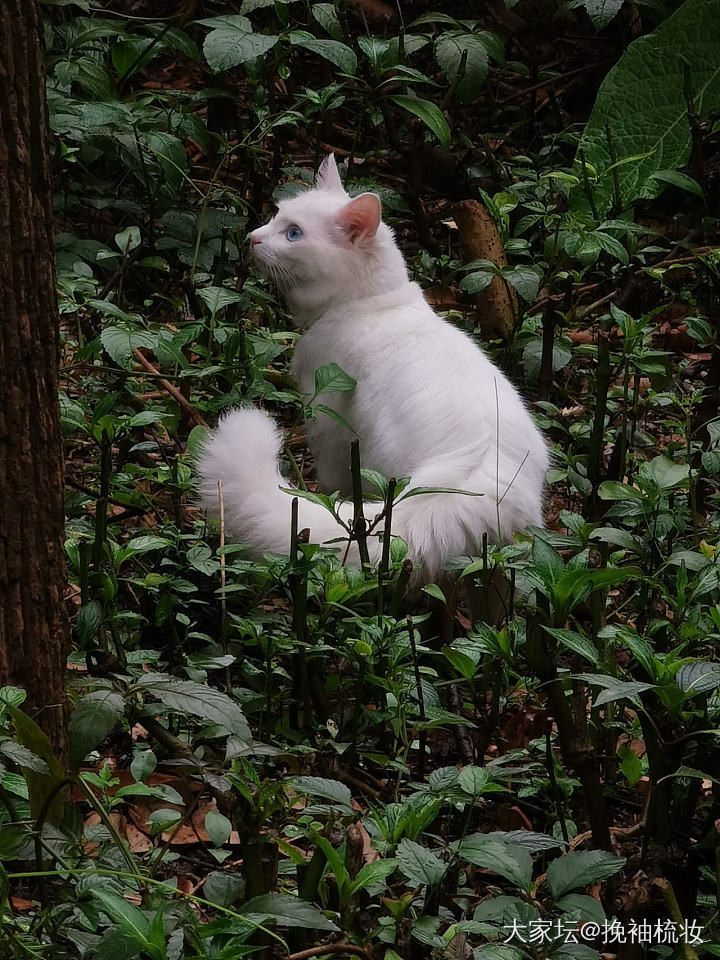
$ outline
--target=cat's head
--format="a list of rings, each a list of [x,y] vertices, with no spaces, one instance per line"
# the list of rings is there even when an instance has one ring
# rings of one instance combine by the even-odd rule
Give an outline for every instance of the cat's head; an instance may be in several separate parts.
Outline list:
[[[320,310],[339,302],[385,292],[407,281],[407,271],[391,231],[382,221],[381,201],[375,193],[364,193],[352,198],[344,190],[333,155],[331,153],[319,167],[314,188],[279,203],[277,215],[268,223],[250,234],[253,258],[260,271],[273,280],[288,300],[290,307],[310,319]]]

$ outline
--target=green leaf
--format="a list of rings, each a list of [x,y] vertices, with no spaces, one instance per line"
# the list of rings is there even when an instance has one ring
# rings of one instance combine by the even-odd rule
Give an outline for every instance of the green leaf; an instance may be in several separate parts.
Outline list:
[[[502,274],[503,278],[514,287],[517,292],[526,302],[531,303],[536,299],[542,275],[540,271],[535,268],[526,266],[515,266],[515,267],[503,269]]]
[[[124,369],[131,369],[133,365],[133,353],[135,349],[144,348],[153,349],[157,338],[150,332],[117,323],[116,325],[107,326],[101,331],[100,338],[103,347],[114,362]]]
[[[598,706],[621,699],[629,699],[638,706],[640,702],[637,696],[641,693],[654,688],[654,684],[637,681],[625,681],[602,674],[579,674],[575,676],[591,686],[600,686],[603,691],[594,698],[594,706]]]
[[[213,903],[221,907],[228,907],[239,900],[245,889],[245,885],[242,877],[225,871],[213,871],[208,876],[203,885],[203,897]]]
[[[9,703],[6,709],[13,721],[16,741],[32,752],[34,756],[44,761],[49,772],[46,773],[23,767],[23,774],[27,783],[31,814],[35,820],[44,812],[48,822],[58,826],[63,816],[63,801],[62,794],[58,789],[60,783],[64,778],[63,771],[47,736],[33,719]],[[48,808],[47,804],[54,793],[54,798]],[[3,782],[7,790],[7,776]]]
[[[480,37],[470,33],[442,32],[435,44],[435,54],[438,64],[451,85],[455,84],[455,94],[461,103],[468,104],[477,96],[481,89],[488,73],[488,52]],[[457,77],[462,65],[462,73]]]
[[[441,881],[447,870],[448,864],[441,860],[434,852],[414,841],[404,838],[400,842],[397,848],[397,855],[399,862],[399,868],[412,885],[424,884],[431,887]]]
[[[565,570],[563,559],[551,544],[541,536],[537,535],[533,538],[532,553],[532,559],[535,572],[540,576],[545,583],[550,584],[555,582],[561,577]]]
[[[250,22],[243,15],[231,15],[204,21],[204,25],[214,22],[218,25],[205,39],[203,46],[203,53],[212,71],[218,73],[248,62],[262,56],[274,47],[279,40],[278,36],[252,32]]]
[[[432,132],[437,138],[443,147],[449,148],[451,139],[451,132],[445,116],[437,105],[429,101],[407,95],[396,95],[388,98],[398,106],[419,118]]]
[[[599,662],[599,654],[597,650],[590,640],[576,632],[544,626],[542,628],[563,646],[578,654],[596,666]]]
[[[651,462],[642,464],[639,471],[641,479],[651,481],[659,490],[668,491],[688,480],[690,467],[686,464],[679,464],[675,463],[667,457],[661,455],[656,457]]]
[[[548,866],[546,878],[553,899],[557,900],[570,891],[603,881],[623,869],[626,859],[601,850],[592,851],[572,851],[555,860]]]
[[[77,626],[78,638],[82,646],[86,646],[90,641],[94,639],[102,622],[102,611],[97,601],[89,601],[82,606],[78,615]]]
[[[493,778],[490,772],[486,768],[469,765],[464,767],[459,773],[458,778],[458,783],[462,790],[474,797],[482,795]]]
[[[505,878],[518,887],[524,890],[529,889],[532,877],[532,859],[529,851],[519,845],[505,842],[481,833],[477,833],[450,845],[459,857],[477,866],[484,868]]]
[[[316,907],[289,894],[277,894],[273,893],[252,898],[236,910],[242,915],[262,924],[271,919],[281,926],[294,927],[319,931],[337,931],[338,927],[331,921]]]
[[[328,34],[336,40],[342,40],[343,36],[343,32],[341,24],[338,18],[336,9],[334,3],[327,3],[326,2],[313,4],[311,11],[314,18]]]
[[[181,680],[162,674],[152,673],[145,675],[138,680],[137,686],[146,692],[151,693],[160,701],[175,710],[205,719],[221,725],[247,742],[252,739],[251,732],[240,706],[219,690],[191,681]]]
[[[96,690],[84,697],[76,706],[69,723],[70,743],[70,763],[73,768],[78,768],[84,759],[112,730],[124,714],[125,702],[120,694],[112,690]]]
[[[311,776],[303,776],[292,779],[292,787],[299,793],[321,798],[339,806],[346,811],[352,810],[352,795],[348,787],[340,781]]]
[[[348,891],[348,896],[353,896],[357,891],[369,888],[377,884],[381,883],[397,869],[399,864],[399,860],[392,858],[388,858],[369,863],[363,866],[349,886]]]
[[[644,500],[643,493],[635,487],[616,481],[604,481],[599,485],[598,492],[599,497],[604,500],[614,500],[618,501],[629,500]]]
[[[328,393],[351,392],[357,387],[357,381],[347,374],[336,363],[332,362],[316,369],[314,378],[315,390],[315,397]]]
[[[606,128],[610,129],[623,208],[638,198],[657,196],[663,182],[653,175],[683,166],[690,156],[691,136],[685,87],[689,77],[694,112],[703,120],[720,103],[720,60],[717,55],[717,38],[720,34],[720,4],[715,0],[686,0],[649,35],[635,40],[604,79],[578,148],[575,167],[580,168],[580,156],[600,172],[600,179],[593,191],[598,214],[602,217],[613,203],[613,176],[605,172],[612,163]],[[572,194],[572,206],[588,206],[582,190],[578,187]]]
[[[229,290],[223,287],[210,285],[197,290],[198,296],[204,301],[211,313],[211,317],[214,319],[217,313],[221,310],[232,304],[240,302],[243,299],[241,295],[234,291]]]
[[[228,841],[232,830],[232,825],[229,819],[219,812],[215,810],[211,810],[206,814],[205,821],[205,828],[210,837],[211,841],[215,847],[220,848]]]
[[[128,252],[139,246],[141,241],[141,235],[139,227],[135,226],[130,226],[121,232],[115,235],[115,242],[121,252]]]
[[[431,583],[423,587],[422,591],[438,600],[445,605],[447,605],[447,600],[441,588],[437,584]]]
[[[702,186],[693,178],[683,173],[673,170],[664,170],[656,172],[652,175],[652,179],[659,180],[704,198],[704,192]]]
[[[584,6],[596,30],[601,30],[614,18],[622,6],[624,0],[584,0]]]
[[[357,59],[353,50],[345,44],[334,39],[316,38],[302,31],[292,31],[289,36],[292,46],[299,46],[319,55],[330,62],[345,74],[355,75],[357,71]]]
[[[497,274],[488,270],[475,272],[468,275],[461,281],[459,288],[470,295],[474,295],[478,294],[484,290],[490,285]]]
[[[555,905],[563,912],[578,914],[581,920],[592,922],[599,924],[603,924],[606,919],[606,915],[602,905],[599,900],[592,896],[580,894],[568,894],[560,899]]]

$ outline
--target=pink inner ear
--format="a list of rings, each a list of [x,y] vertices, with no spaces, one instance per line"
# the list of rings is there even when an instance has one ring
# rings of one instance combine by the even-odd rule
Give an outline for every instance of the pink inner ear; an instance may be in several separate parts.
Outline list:
[[[351,243],[365,243],[371,240],[376,234],[381,222],[381,204],[377,195],[370,193],[365,193],[353,199],[341,209],[337,215],[336,221],[343,230]]]

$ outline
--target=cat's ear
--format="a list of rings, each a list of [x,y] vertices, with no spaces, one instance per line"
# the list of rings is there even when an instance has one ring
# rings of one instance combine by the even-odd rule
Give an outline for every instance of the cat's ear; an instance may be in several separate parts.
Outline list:
[[[331,153],[322,162],[317,172],[315,184],[316,189],[335,192],[344,192],[344,188],[340,178],[333,152]]]
[[[336,222],[343,231],[347,239],[353,244],[362,245],[374,239],[381,222],[381,203],[379,197],[372,193],[365,193],[356,197],[343,207],[336,216]]]

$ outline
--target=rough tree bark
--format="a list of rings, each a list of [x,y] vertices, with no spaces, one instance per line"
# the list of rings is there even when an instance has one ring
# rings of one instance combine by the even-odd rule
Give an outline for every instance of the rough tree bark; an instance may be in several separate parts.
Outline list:
[[[53,254],[52,205],[42,26],[37,0],[3,0],[0,21],[0,307],[0,627],[0,683],[24,687],[28,694],[26,709],[34,715],[60,753],[64,753],[66,711],[64,689],[68,633],[64,604],[65,570],[63,544],[64,496],[62,448],[58,402],[59,327]]]

